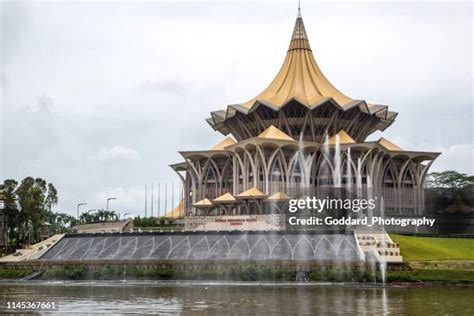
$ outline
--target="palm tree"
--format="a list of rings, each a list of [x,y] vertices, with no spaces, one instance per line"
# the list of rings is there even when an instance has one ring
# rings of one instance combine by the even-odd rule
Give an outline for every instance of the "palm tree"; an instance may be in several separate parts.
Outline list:
[[[105,213],[105,220],[108,221],[113,221],[117,220],[118,217],[115,211],[104,211]]]
[[[113,221],[117,221],[119,218],[116,212],[114,211],[110,211],[110,216]]]
[[[91,222],[100,222],[101,220],[100,215],[98,210],[93,210],[90,212],[90,216]]]
[[[107,211],[106,211],[102,209],[98,210],[97,210],[95,214],[96,214],[98,221],[107,221]]]
[[[81,214],[79,219],[81,223],[89,223],[93,221],[94,219],[92,215],[88,212]]]
[[[70,228],[71,227],[76,224],[77,221],[75,217],[70,215],[67,215],[65,219],[64,218],[64,223],[65,227],[67,224]]]

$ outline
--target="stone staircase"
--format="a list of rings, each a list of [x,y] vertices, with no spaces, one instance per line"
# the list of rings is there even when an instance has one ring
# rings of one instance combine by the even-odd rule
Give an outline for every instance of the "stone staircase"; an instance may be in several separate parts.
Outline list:
[[[40,258],[43,254],[55,244],[65,235],[63,234],[57,234],[47,239],[33,245],[28,246],[22,249],[19,249],[14,253],[1,258],[0,257],[0,262],[15,262],[19,261],[32,260]]]
[[[366,258],[374,260],[378,262],[394,263],[398,263],[403,262],[403,258],[400,253],[400,249],[398,244],[393,242],[389,235],[387,233],[381,232],[374,233],[368,232],[359,232],[355,231],[355,237],[357,242],[359,246],[365,254]]]

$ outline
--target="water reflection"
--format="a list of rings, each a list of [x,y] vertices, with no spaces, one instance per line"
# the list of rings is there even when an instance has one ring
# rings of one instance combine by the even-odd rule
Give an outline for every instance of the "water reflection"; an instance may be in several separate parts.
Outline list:
[[[469,315],[474,313],[474,287],[450,287],[434,286],[412,287],[377,287],[358,285],[320,285],[266,284],[260,285],[256,283],[142,283],[126,281],[93,283],[85,282],[53,282],[7,283],[0,284],[3,312],[7,301],[55,301],[61,313],[102,313],[127,314],[131,313],[148,314],[200,314],[204,315],[251,314],[257,315],[266,314],[301,315],[324,314],[367,314],[371,315],[404,314],[413,314],[420,315],[435,312],[439,314]]]

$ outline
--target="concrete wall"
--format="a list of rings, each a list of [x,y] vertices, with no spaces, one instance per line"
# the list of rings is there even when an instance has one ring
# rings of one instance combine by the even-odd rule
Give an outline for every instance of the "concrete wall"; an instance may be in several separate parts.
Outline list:
[[[53,261],[136,260],[266,260],[352,262],[364,260],[364,256],[358,247],[353,234],[332,234],[285,232],[185,232],[178,232],[174,233],[125,233],[95,234],[71,234],[66,236],[39,259],[42,260]]]

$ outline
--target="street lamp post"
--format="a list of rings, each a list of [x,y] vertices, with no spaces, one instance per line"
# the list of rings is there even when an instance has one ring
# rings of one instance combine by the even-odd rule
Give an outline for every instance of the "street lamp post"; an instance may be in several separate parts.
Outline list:
[[[78,203],[77,206],[77,219],[79,219],[79,210],[80,206],[87,205],[87,203]]]
[[[106,209],[108,212],[109,208],[109,201],[112,200],[116,200],[116,198],[114,197],[111,197],[107,198]]]

